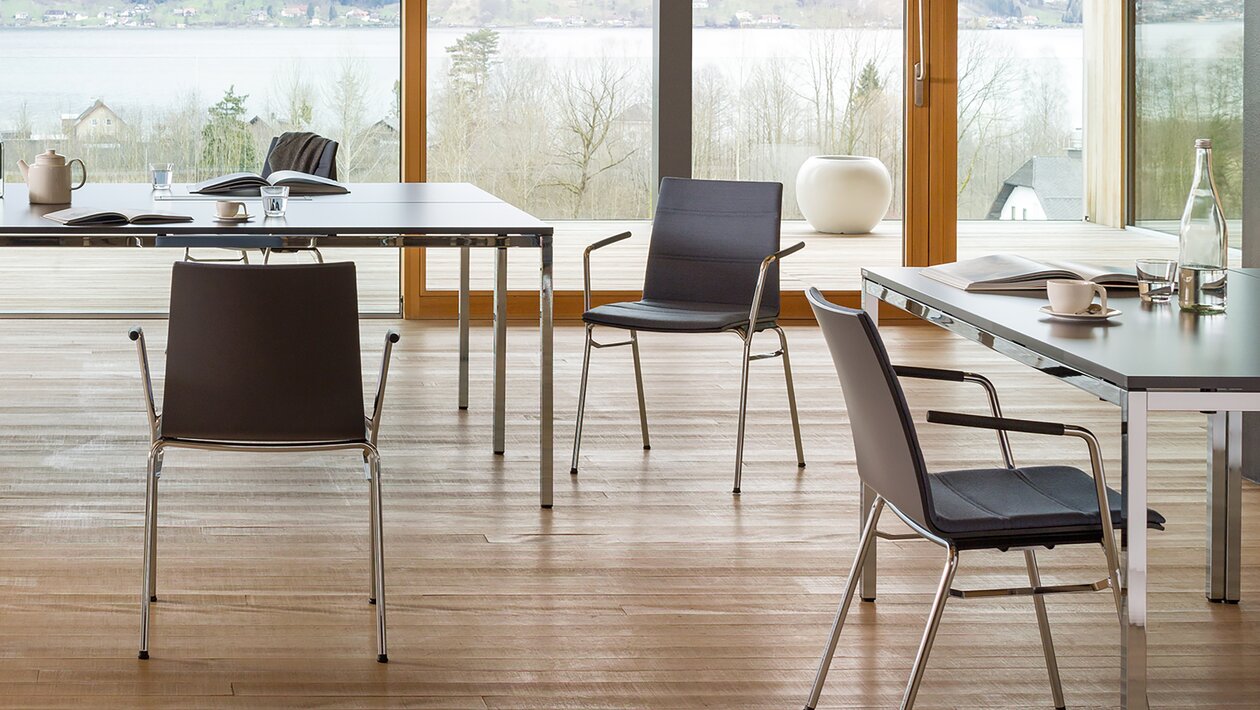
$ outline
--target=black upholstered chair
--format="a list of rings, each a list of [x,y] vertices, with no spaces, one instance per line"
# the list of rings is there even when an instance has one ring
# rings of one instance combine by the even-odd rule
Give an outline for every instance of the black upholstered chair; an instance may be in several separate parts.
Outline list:
[[[254,236],[239,236],[217,235],[213,237],[181,236],[158,237],[156,244],[161,247],[184,246],[184,261],[211,263],[249,263],[248,249],[262,249],[265,264],[269,262],[272,253],[292,253],[304,251],[310,252],[318,263],[323,263],[323,255],[316,246],[283,247],[280,240]],[[337,156],[339,145],[336,141],[327,140],[321,153],[317,167],[311,174],[337,180]],[[277,136],[271,139],[260,175],[265,179],[275,171],[295,169],[290,165],[274,164],[274,153],[281,137]],[[234,258],[198,258],[193,256],[191,249],[201,246],[212,241],[213,248],[233,251],[238,255]]]
[[[376,605],[378,660],[387,663],[381,507],[380,460],[377,441],[392,346],[400,337],[392,330],[386,335],[383,358],[371,415],[365,416],[360,354],[355,264],[261,266],[181,263],[174,263],[162,409],[160,414],[155,403],[143,331],[135,326],[128,334],[137,344],[151,437],[146,492],[141,638],[139,658],[148,658],[149,608],[156,597],[157,492],[165,451],[174,448],[232,451],[319,451],[350,450],[359,452],[369,486],[370,601]]]
[[[651,449],[637,336],[638,331],[669,333],[735,333],[744,342],[733,492],[740,493],[750,361],[781,356],[799,467],[805,467],[786,336],[776,321],[780,311],[778,261],[804,247],[804,242],[780,251],[781,183],[702,180],[666,178],[661,183],[649,249],[642,300],[591,306],[590,258],[593,251],[630,237],[628,231],[588,246],[584,254],[584,316],[586,336],[571,472],[577,475],[591,353],[593,349],[630,345],[634,363],[643,449]],[[771,329],[778,335],[780,350],[755,356],[750,350],[756,333]],[[596,325],[629,331],[629,340],[605,344],[594,340],[593,332]]]
[[[877,494],[863,528],[860,542],[806,708],[815,709],[867,554],[883,509],[891,509],[914,533],[947,549],[946,562],[900,707],[912,708],[947,598],[1028,595],[1033,600],[1056,708],[1065,707],[1043,595],[1111,589],[1119,614],[1121,593],[1114,527],[1123,524],[1121,495],[1106,486],[1100,444],[1089,430],[1071,425],[1003,418],[995,390],[988,380],[975,374],[946,370],[892,366],[871,318],[864,312],[831,304],[814,288],[807,293],[839,374],[851,426],[860,480]],[[929,473],[899,380],[904,377],[975,383],[985,388],[992,417],[929,411],[928,422],[996,430],[1004,467]],[[961,591],[952,586],[961,550],[1023,550],[1029,582],[1027,587]],[[1040,580],[1033,548],[1073,544],[1102,544],[1107,576],[1094,583],[1046,586]],[[1008,431],[1082,439],[1090,459],[1092,474],[1070,465],[1016,466],[1007,439]],[[1164,519],[1155,511],[1145,511],[1149,526],[1161,529]]]

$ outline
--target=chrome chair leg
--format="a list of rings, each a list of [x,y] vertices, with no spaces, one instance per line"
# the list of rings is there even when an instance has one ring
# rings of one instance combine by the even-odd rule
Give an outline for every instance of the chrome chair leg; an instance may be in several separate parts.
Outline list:
[[[317,263],[321,264],[325,263],[324,257],[318,248],[312,247],[310,250],[315,257]]]
[[[145,517],[150,541],[147,554],[148,558],[149,598],[150,602],[157,602],[157,563],[158,529],[157,525],[158,515],[158,486],[160,479],[162,467],[162,454],[160,450],[155,456],[152,478],[152,514]]]
[[[798,412],[791,369],[789,351],[786,334],[781,327],[775,326],[775,330],[779,336],[788,400],[798,462],[798,467],[804,468],[806,464],[803,449]]]
[[[913,707],[925,669],[927,660],[936,636],[957,567],[958,563],[958,552],[952,545],[947,548],[947,558],[919,648],[914,661],[910,678],[900,707],[904,710],[908,710]]]
[[[374,450],[369,456],[373,474],[371,486],[371,496],[373,548],[373,565],[375,588],[378,653],[378,663],[388,663],[386,624],[383,543],[383,527],[381,511],[381,468],[379,455]]]
[[[643,450],[651,450],[645,400],[645,394],[642,373],[640,354],[637,338],[637,331],[631,330],[630,335],[636,381]]]
[[[742,465],[746,424],[746,417],[752,340],[755,332],[749,331],[744,336],[744,346],[742,364],[740,399],[738,419],[737,442],[733,494],[741,494]]]
[[[158,452],[150,450],[146,471],[146,497],[144,539],[144,554],[141,603],[141,628],[138,658],[148,660],[151,590],[153,560],[152,556],[156,513],[156,476]]]
[[[876,534],[877,524],[884,505],[883,499],[877,497],[870,509],[861,537],[856,555],[847,578],[846,585],[826,647],[819,665],[810,695],[804,710],[814,710],[820,697],[838,642],[841,631],[855,592],[863,563]]]
[[[373,466],[369,458],[365,456],[364,461],[365,478],[368,483],[369,501],[369,555],[370,559],[369,594],[369,604],[377,604],[376,587],[376,536],[375,532],[377,525],[377,508],[375,502]]]
[[[1065,704],[1060,676],[1044,598],[1041,594],[1034,594],[1033,599],[1035,610],[1055,707],[1058,710],[1065,710]],[[1036,588],[1042,586],[1034,550],[1028,549],[1024,553],[1030,587]]]
[[[576,417],[575,431],[570,473],[574,475],[578,474],[578,464],[584,416],[584,411],[587,392],[590,359],[592,350],[592,326],[588,324],[585,329],[585,343],[579,393],[579,399]]]

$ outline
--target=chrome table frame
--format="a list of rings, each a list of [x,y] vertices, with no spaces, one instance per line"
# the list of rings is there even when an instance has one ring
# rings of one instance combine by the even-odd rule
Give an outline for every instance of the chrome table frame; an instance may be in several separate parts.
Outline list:
[[[1121,407],[1122,490],[1126,512],[1148,508],[1148,415],[1155,411],[1208,412],[1208,452],[1207,483],[1208,541],[1205,594],[1211,602],[1236,603],[1240,600],[1241,536],[1242,412],[1260,411],[1260,392],[1228,390],[1130,390],[1072,368],[1022,344],[995,335],[960,317],[926,304],[890,286],[872,280],[863,272],[862,307],[877,325],[880,300]],[[1147,708],[1148,538],[1145,516],[1127,516],[1122,566],[1125,591],[1121,612],[1121,708]],[[877,544],[873,540],[861,567],[860,597],[865,601],[874,601],[877,593]],[[864,513],[877,503],[875,493],[862,485],[859,525],[864,525]]]
[[[506,439],[507,252],[511,248],[536,248],[540,254],[539,315],[539,381],[539,494],[541,507],[549,509],[553,504],[554,441],[553,274],[553,233],[550,227],[542,229],[510,233],[402,234],[375,234],[369,233],[321,234],[289,228],[267,235],[272,244],[278,239],[282,247],[408,248],[459,248],[461,252],[459,299],[459,409],[468,408],[469,250],[473,248],[496,248],[494,299],[494,370],[493,453],[504,454]],[[49,221],[46,232],[6,232],[0,225],[0,247],[70,247],[157,248],[157,239],[170,233],[179,234],[192,228],[172,229],[172,225],[127,225],[116,227],[67,228]],[[204,246],[213,247],[213,240],[208,238]]]

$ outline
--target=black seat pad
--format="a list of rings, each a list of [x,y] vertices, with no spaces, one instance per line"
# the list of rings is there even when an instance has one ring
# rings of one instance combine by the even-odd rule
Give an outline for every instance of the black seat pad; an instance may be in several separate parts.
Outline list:
[[[583,320],[587,323],[626,329],[661,332],[722,332],[746,325],[749,317],[749,308],[730,304],[715,304],[646,299],[635,302],[620,302],[598,306],[584,313]],[[759,314],[758,330],[774,326],[778,309],[763,307]]]
[[[1066,466],[1035,466],[1013,469],[998,468],[951,471],[929,475],[937,528],[947,533],[968,536],[990,534],[1006,536],[1055,530],[1100,531],[1101,526],[1094,480],[1089,474],[1077,468]],[[1121,493],[1107,488],[1113,525],[1122,526]],[[1148,526],[1160,528],[1166,519],[1155,510],[1147,510]]]

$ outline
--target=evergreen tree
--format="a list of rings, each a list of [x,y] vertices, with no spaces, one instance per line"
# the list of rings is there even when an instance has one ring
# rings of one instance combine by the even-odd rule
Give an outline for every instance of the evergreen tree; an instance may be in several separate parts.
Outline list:
[[[204,165],[218,171],[253,171],[258,169],[260,161],[253,137],[245,120],[247,95],[238,94],[231,85],[220,101],[209,108],[210,121],[202,128],[202,161]]]

